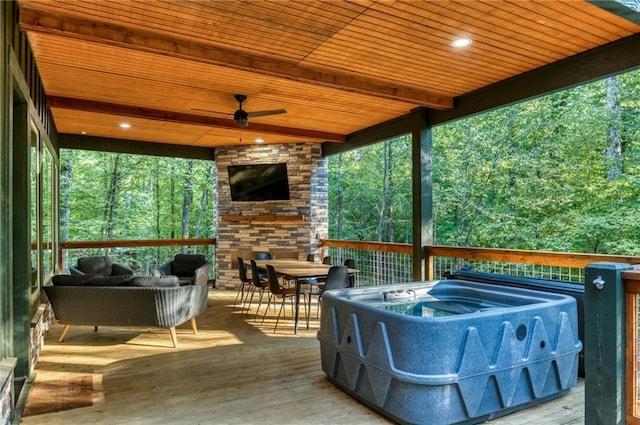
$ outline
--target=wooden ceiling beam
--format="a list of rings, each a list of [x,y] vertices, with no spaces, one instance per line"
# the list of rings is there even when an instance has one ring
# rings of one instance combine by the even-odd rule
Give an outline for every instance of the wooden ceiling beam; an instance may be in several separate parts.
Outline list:
[[[136,155],[158,156],[174,158],[179,158],[205,160],[215,161],[215,149],[203,147],[160,143],[127,139],[119,139],[95,136],[60,133],[57,137],[58,144],[61,149],[75,149],[105,152],[124,153]]]
[[[411,112],[402,116],[375,125],[348,135],[345,143],[322,143],[322,156],[325,157],[357,149],[404,135],[409,133],[413,116],[421,108],[417,108]]]
[[[113,25],[108,25],[32,9],[28,7],[20,7],[20,26],[25,30],[59,35],[113,46],[169,56],[186,60],[195,61],[300,82],[404,102],[441,110],[453,108],[453,97],[407,87],[385,85],[376,81],[344,74],[331,73],[302,67],[292,63],[275,60],[197,43],[162,36]]]
[[[240,129],[233,120],[190,114],[110,103],[54,96],[47,96],[47,105],[51,108],[57,108],[137,118],[169,122],[239,130]],[[250,130],[254,132],[300,137],[302,141],[323,141],[342,142],[346,141],[346,135],[328,132],[256,123],[250,123]]]

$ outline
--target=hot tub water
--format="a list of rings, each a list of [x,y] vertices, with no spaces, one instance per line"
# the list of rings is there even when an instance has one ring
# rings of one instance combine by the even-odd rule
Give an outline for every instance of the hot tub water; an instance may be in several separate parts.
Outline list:
[[[404,314],[421,317],[438,317],[461,314],[468,314],[483,311],[494,308],[503,308],[517,305],[515,304],[492,302],[484,299],[450,295],[438,297],[430,294],[426,289],[422,291],[408,290],[380,291],[382,301],[379,303],[373,300],[369,301],[370,305],[384,310]]]

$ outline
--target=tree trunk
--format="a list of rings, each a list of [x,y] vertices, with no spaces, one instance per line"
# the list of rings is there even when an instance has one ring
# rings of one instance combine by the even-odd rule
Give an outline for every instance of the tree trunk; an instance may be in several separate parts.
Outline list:
[[[187,162],[184,176],[183,195],[182,221],[181,232],[181,236],[184,240],[189,237],[189,228],[191,205],[193,198],[192,182],[193,166],[194,161],[191,160]],[[187,247],[182,247],[183,254],[187,252]]]
[[[176,202],[175,189],[175,166],[172,160],[170,167],[170,192],[169,196],[170,208],[170,238],[174,240],[176,236],[175,229],[175,213],[176,215],[175,206]]]
[[[621,137],[620,131],[621,123],[619,83],[617,76],[613,76],[606,79],[607,91],[606,101],[609,114],[608,129],[609,140],[606,148],[607,174],[608,181],[612,182],[618,180],[622,173],[622,167],[623,157]]]
[[[389,166],[388,162],[388,158],[389,142],[385,141],[383,144],[383,152],[382,189],[380,193],[380,203],[378,213],[378,222],[376,231],[377,237],[377,241],[380,242],[384,241],[385,231],[385,223],[386,207]]]
[[[154,173],[153,180],[155,204],[155,231],[157,239],[161,239],[161,228],[160,224],[161,220],[161,206],[160,183],[160,168],[159,159],[156,157],[154,165]],[[160,247],[156,247],[156,261],[160,260]]]
[[[66,150],[64,157],[65,159],[62,168],[60,178],[60,192],[61,196],[60,203],[62,207],[60,218],[60,241],[69,241],[70,214],[71,202],[72,179],[73,173],[73,163],[75,155],[75,150]]]
[[[120,181],[119,171],[119,167],[122,156],[122,154],[117,153],[114,158],[113,167],[107,193],[107,197],[105,202],[104,217],[104,234],[106,239],[114,238],[115,234],[115,217],[117,209],[117,198]]]
[[[131,213],[131,191],[126,191],[125,196],[124,217],[129,217]],[[126,239],[129,235],[129,220],[124,220],[122,228],[123,228],[122,238]]]
[[[343,233],[343,219],[344,215],[343,194],[343,155],[341,152],[338,156],[338,178],[336,191],[337,193],[337,201],[338,203],[337,207],[338,215],[337,232],[336,239],[342,239]]]
[[[394,210],[393,197],[394,189],[393,166],[393,145],[392,141],[388,141],[389,146],[387,154],[388,172],[388,183],[385,188],[386,193],[387,205],[386,232],[386,242],[394,242]]]
[[[205,209],[207,204],[208,194],[208,189],[204,189],[202,192],[198,211],[195,226],[195,238],[200,238],[200,235],[202,218],[205,213]]]

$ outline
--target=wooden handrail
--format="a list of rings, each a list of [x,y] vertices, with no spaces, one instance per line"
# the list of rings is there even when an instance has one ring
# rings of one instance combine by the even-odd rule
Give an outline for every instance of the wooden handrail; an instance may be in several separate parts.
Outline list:
[[[544,251],[486,248],[462,247],[430,245],[425,246],[426,259],[427,280],[434,280],[434,256],[455,258],[523,264],[577,268],[584,268],[589,264],[597,262],[610,262],[634,264],[640,264],[640,257],[602,254],[568,253]]]
[[[328,240],[324,239],[319,242],[321,247],[347,248],[354,249],[372,251],[391,252],[403,254],[412,254],[412,246],[409,244],[389,243],[381,242],[359,241],[335,240]]]
[[[551,266],[583,269],[589,264],[599,262],[609,262],[634,264],[640,264],[640,257],[632,256],[602,254],[572,253],[545,251],[490,248],[462,247],[435,245],[428,245],[424,247],[425,253],[425,260],[426,280],[433,280],[435,275],[435,268],[434,258],[438,257],[461,258],[461,259],[487,261],[544,266]],[[411,244],[387,243],[381,242],[336,240],[322,239],[319,244],[323,251],[324,257],[326,248],[344,248],[368,251],[389,252],[412,255],[413,251]]]
[[[94,241],[60,241],[58,244],[60,250],[69,249],[94,248],[137,247],[162,246],[174,246],[197,245],[213,245],[217,242],[215,238],[192,238],[190,239],[152,239],[130,240],[116,240]]]

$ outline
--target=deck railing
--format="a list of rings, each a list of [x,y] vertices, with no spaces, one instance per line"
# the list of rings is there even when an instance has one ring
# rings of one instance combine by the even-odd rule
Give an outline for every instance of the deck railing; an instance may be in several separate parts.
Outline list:
[[[64,273],[71,265],[76,263],[79,257],[95,255],[108,255],[112,262],[127,264],[138,274],[150,274],[155,267],[171,259],[178,253],[195,253],[202,254],[214,264],[216,238],[191,238],[189,239],[147,240],[118,240],[96,241],[61,241],[58,245],[58,273]],[[212,266],[209,278],[212,282],[215,274]]]
[[[411,245],[405,244],[337,240],[321,240],[320,245],[323,257],[330,256],[332,264],[341,265],[348,259],[353,259],[359,272],[355,277],[355,286],[366,286],[409,282],[413,281],[412,276],[412,270],[413,258]]]
[[[426,257],[427,281],[443,277],[446,272],[453,272],[465,266],[470,266],[477,271],[506,274],[537,278],[569,281],[579,283],[584,283],[584,269],[588,264],[598,262],[610,262],[634,264],[640,264],[640,257],[613,255],[521,250],[485,248],[459,247],[430,245],[425,247]]]
[[[476,271],[507,274],[519,276],[584,283],[584,269],[588,264],[598,262],[612,262],[634,264],[640,264],[640,257],[598,254],[568,253],[541,251],[428,245],[424,247],[425,255],[425,280],[441,279],[448,273],[452,273],[464,267],[471,267]],[[331,256],[332,264],[343,264],[346,259],[353,258],[359,271],[358,275],[360,286],[410,282],[414,280],[412,276],[413,255],[412,246],[407,244],[335,240],[321,240],[320,245],[323,256]]]

